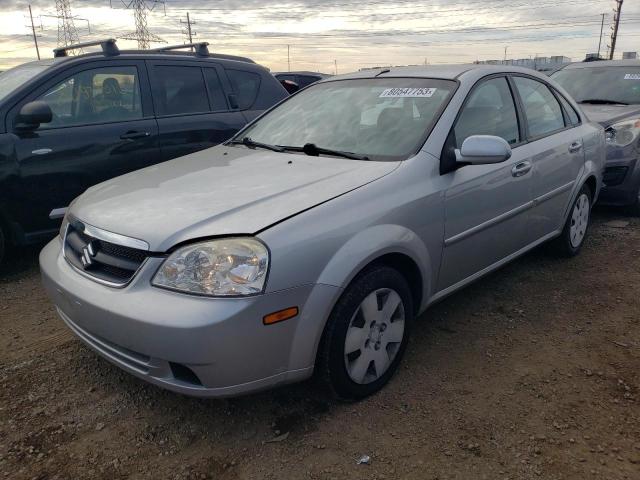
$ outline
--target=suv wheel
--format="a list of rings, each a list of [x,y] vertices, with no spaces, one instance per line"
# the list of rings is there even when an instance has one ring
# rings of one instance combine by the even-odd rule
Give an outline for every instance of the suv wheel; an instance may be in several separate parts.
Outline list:
[[[590,188],[585,184],[578,194],[570,213],[561,235],[554,242],[554,246],[556,251],[563,256],[570,257],[574,256],[578,254],[587,236],[589,226],[591,217],[592,195]]]
[[[2,265],[5,254],[7,247],[8,239],[1,221],[0,222],[0,266]]]
[[[317,370],[321,380],[337,397],[346,400],[358,400],[374,393],[381,389],[390,379],[399,365],[408,341],[413,314],[413,306],[411,292],[406,280],[397,270],[386,266],[374,266],[363,271],[344,292],[331,314],[323,335],[318,359]]]

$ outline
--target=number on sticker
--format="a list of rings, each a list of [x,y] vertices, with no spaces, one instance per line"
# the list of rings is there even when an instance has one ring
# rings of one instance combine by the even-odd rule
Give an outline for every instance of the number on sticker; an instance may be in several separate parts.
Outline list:
[[[640,73],[635,73],[637,74],[626,74],[624,77],[625,80],[640,80]]]
[[[433,96],[437,89],[435,88],[390,88],[384,90],[381,94],[379,98],[429,98]]]

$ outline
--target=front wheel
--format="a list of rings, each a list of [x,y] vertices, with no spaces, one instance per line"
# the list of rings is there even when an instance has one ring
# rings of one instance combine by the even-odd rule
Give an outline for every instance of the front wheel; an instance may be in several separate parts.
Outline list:
[[[377,392],[387,383],[397,369],[407,345],[413,313],[413,306],[411,292],[406,280],[397,270],[386,266],[376,266],[366,270],[358,276],[346,290],[335,306],[331,314],[323,335],[316,368],[322,382],[339,398],[346,400],[357,400]]]
[[[570,257],[577,255],[582,247],[587,236],[589,226],[591,217],[592,195],[590,188],[584,185],[578,194],[570,213],[561,235],[554,242],[555,251],[563,256]]]

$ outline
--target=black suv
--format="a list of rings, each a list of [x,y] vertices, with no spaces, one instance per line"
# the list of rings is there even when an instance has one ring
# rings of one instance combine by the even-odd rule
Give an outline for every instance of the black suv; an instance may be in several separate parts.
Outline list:
[[[119,51],[114,39],[92,42],[54,50],[54,58],[25,64],[0,74],[0,263],[6,245],[22,245],[43,240],[55,234],[65,209],[73,199],[90,186],[128,172],[214,146],[226,140],[260,114],[287,96],[286,90],[266,69],[243,57],[209,54],[206,43],[168,47],[157,50]],[[67,57],[68,49],[100,45],[102,52]],[[196,51],[179,51],[190,47]]]
[[[280,81],[291,81],[296,83],[299,89],[302,89],[316,82],[329,77],[331,75],[314,72],[310,72],[302,71],[300,72],[282,72],[274,73],[274,76]]]

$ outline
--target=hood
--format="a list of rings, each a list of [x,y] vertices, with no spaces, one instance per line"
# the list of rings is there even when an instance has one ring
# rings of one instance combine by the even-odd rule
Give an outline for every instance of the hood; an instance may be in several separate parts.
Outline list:
[[[617,122],[633,116],[640,117],[640,105],[603,105],[579,104],[582,110],[591,121],[599,123],[606,128],[607,127]]]
[[[240,234],[253,234],[273,224],[384,176],[398,167],[399,162],[362,161],[330,157],[311,157],[299,154],[280,153],[242,147],[219,146],[112,179],[89,189],[73,204],[70,213],[79,220],[108,231],[147,241],[153,251],[164,251],[176,244],[191,239],[217,235]]]

